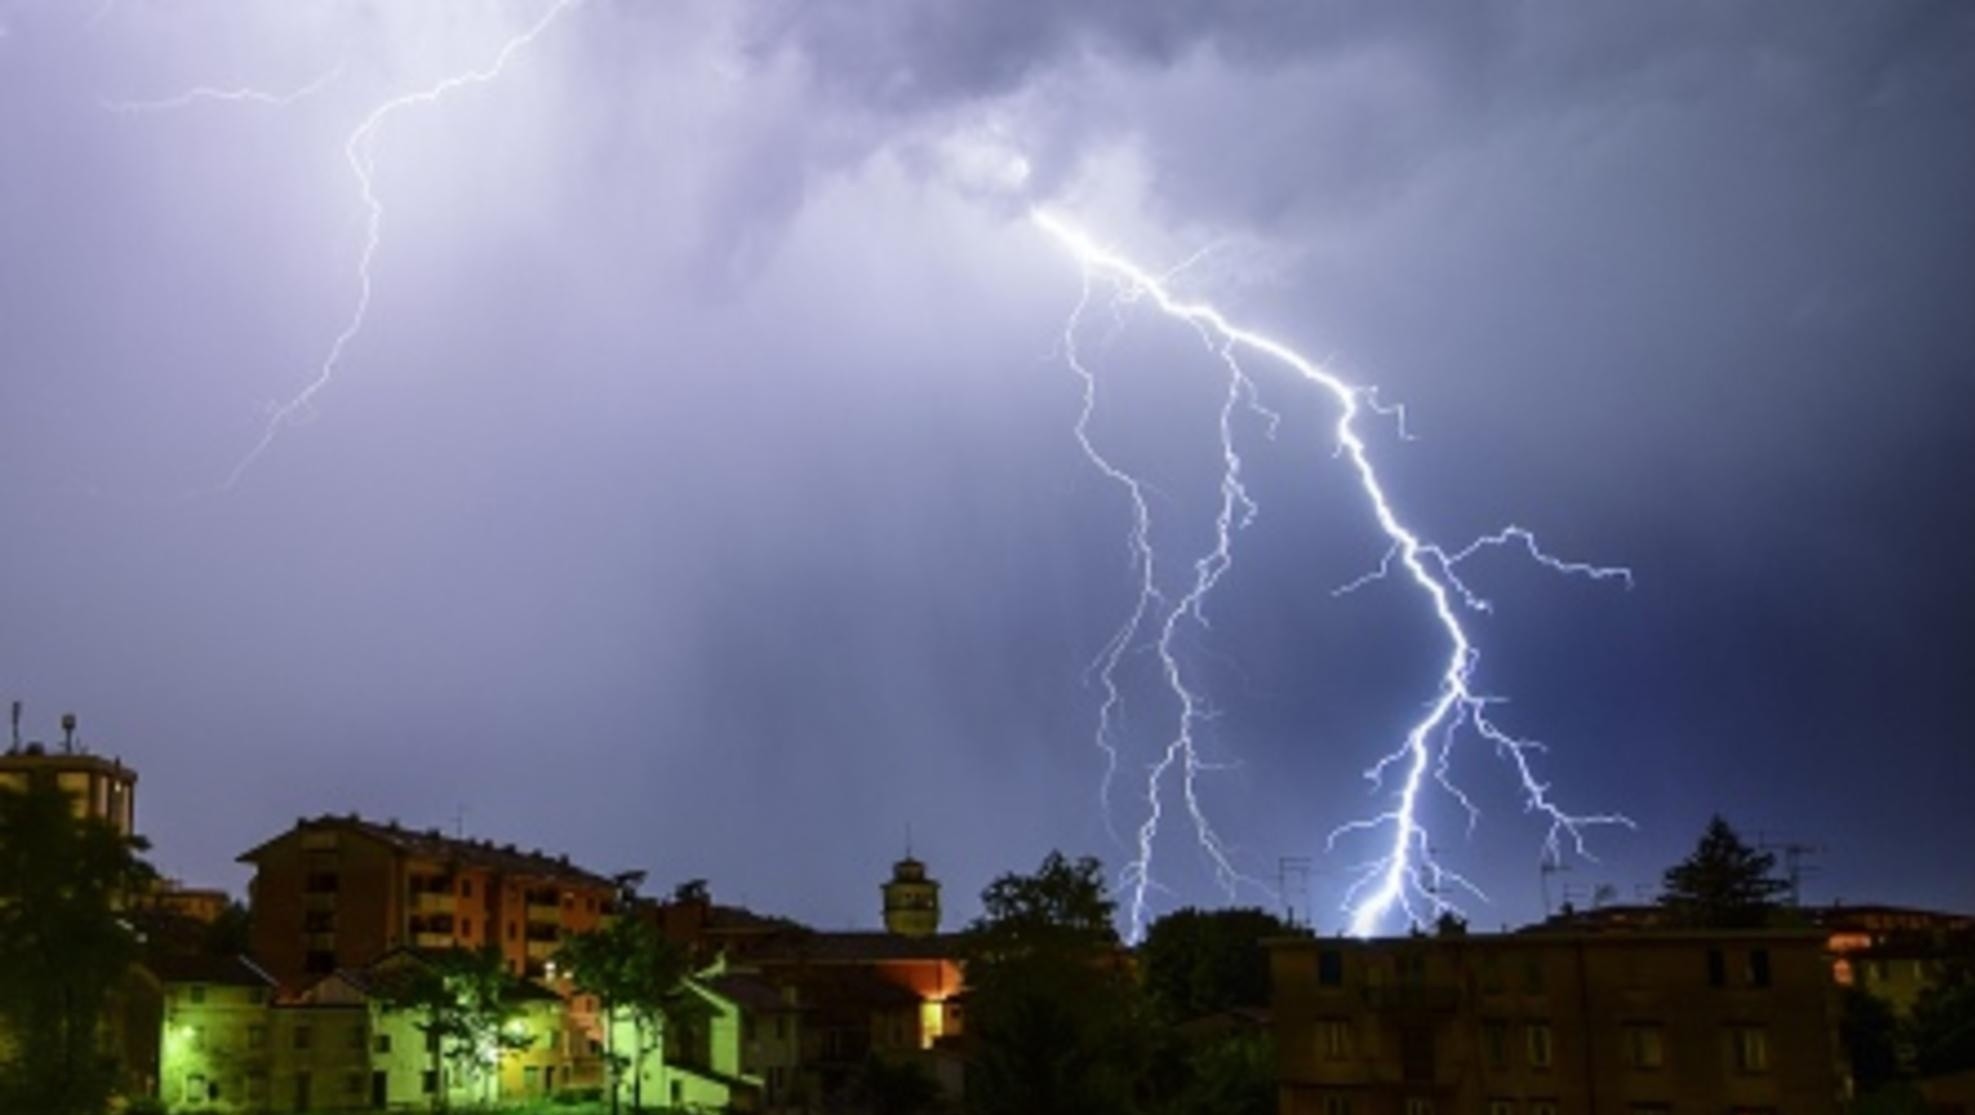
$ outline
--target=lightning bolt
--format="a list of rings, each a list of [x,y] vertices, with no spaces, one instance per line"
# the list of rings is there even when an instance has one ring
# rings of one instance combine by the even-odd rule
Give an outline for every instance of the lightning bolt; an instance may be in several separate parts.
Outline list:
[[[230,491],[274,443],[283,428],[298,420],[334,379],[350,346],[363,330],[373,295],[372,266],[383,236],[384,205],[376,190],[374,143],[379,129],[394,115],[415,107],[429,105],[463,89],[495,82],[507,69],[512,61],[581,0],[556,0],[530,26],[507,40],[487,64],[382,102],[361,119],[344,143],[345,158],[356,180],[364,211],[364,233],[357,266],[358,292],[350,313],[304,387],[296,394],[271,408],[260,436],[213,491]],[[154,101],[106,102],[106,107],[118,112],[143,112],[175,109],[206,101],[249,103],[283,107],[320,90],[340,75],[340,68],[291,93],[275,94],[253,89],[196,88],[174,96]]]
[[[190,89],[170,97],[153,100],[120,101],[106,100],[100,103],[109,111],[128,114],[177,110],[202,102],[249,103],[273,107],[285,107],[316,93],[338,79],[345,69],[339,65],[304,86],[284,94],[271,93],[250,87],[226,88],[203,86]]]
[[[1360,868],[1342,903],[1353,935],[1370,936],[1397,913],[1414,926],[1459,906],[1446,895],[1450,888],[1485,897],[1471,881],[1438,863],[1420,809],[1429,776],[1465,810],[1472,829],[1480,812],[1448,774],[1448,755],[1464,727],[1489,743],[1508,764],[1519,783],[1525,807],[1548,821],[1541,854],[1555,860],[1569,850],[1588,857],[1585,830],[1600,825],[1632,825],[1622,814],[1570,814],[1555,802],[1531,763],[1542,744],[1504,732],[1487,715],[1494,699],[1472,688],[1480,654],[1462,622],[1462,610],[1489,611],[1490,603],[1470,589],[1458,571],[1464,562],[1483,550],[1518,548],[1535,563],[1562,574],[1631,584],[1630,570],[1561,559],[1543,549],[1534,534],[1515,525],[1451,551],[1427,541],[1396,513],[1357,425],[1363,412],[1394,419],[1406,437],[1403,409],[1381,404],[1372,390],[1352,385],[1273,338],[1235,324],[1213,305],[1179,299],[1164,278],[1117,254],[1053,213],[1035,211],[1031,220],[1079,261],[1082,291],[1065,327],[1063,352],[1085,391],[1074,433],[1085,455],[1128,494],[1133,513],[1128,543],[1137,577],[1136,603],[1095,664],[1104,689],[1096,740],[1106,759],[1104,799],[1118,768],[1116,721],[1123,700],[1114,673],[1144,627],[1157,623],[1156,650],[1165,684],[1180,708],[1172,737],[1147,776],[1147,818],[1137,832],[1136,857],[1123,871],[1132,940],[1142,934],[1152,875],[1153,840],[1163,817],[1164,782],[1177,768],[1180,791],[1198,842],[1224,889],[1244,881],[1201,806],[1195,777],[1211,767],[1200,759],[1194,733],[1205,704],[1182,668],[1173,639],[1187,619],[1205,626],[1203,601],[1232,566],[1232,538],[1258,510],[1241,482],[1242,464],[1230,423],[1238,402],[1259,406],[1240,357],[1251,353],[1283,366],[1326,392],[1337,406],[1334,438],[1389,546],[1377,569],[1337,590],[1346,593],[1399,573],[1429,605],[1447,645],[1436,693],[1398,745],[1364,773],[1376,791],[1396,767],[1399,783],[1386,810],[1340,826],[1329,834],[1328,846],[1353,833],[1383,834],[1383,852]],[[1096,404],[1096,378],[1079,354],[1077,337],[1098,279],[1108,282],[1122,303],[1149,300],[1160,312],[1193,328],[1228,370],[1228,388],[1218,417],[1223,467],[1214,546],[1195,562],[1186,592],[1172,599],[1158,587],[1144,483],[1097,450],[1087,429]]]

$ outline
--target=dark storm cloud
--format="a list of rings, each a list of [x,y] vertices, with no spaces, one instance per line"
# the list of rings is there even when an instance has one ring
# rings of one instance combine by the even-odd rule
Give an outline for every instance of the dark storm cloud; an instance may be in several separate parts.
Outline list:
[[[47,718],[68,704],[144,769],[143,814],[168,868],[205,878],[297,813],[349,808],[564,848],[604,868],[637,865],[828,923],[869,920],[872,884],[909,824],[958,901],[1056,843],[1121,856],[1091,812],[1098,766],[1085,668],[1129,605],[1122,497],[1075,450],[1076,384],[1052,357],[1076,274],[1020,217],[1030,203],[1058,205],[1155,264],[1226,242],[1182,280],[1410,405],[1415,442],[1380,436],[1378,452],[1407,515],[1445,542],[1523,520],[1565,552],[1637,567],[1629,595],[1485,563],[1484,684],[1515,697],[1503,717],[1554,745],[1544,767],[1569,802],[1639,817],[1580,878],[1649,881],[1710,810],[1835,846],[1829,885],[1854,897],[1974,902],[1965,885],[1899,855],[1972,777],[1957,690],[1968,669],[1971,438],[1975,47],[1965,4],[981,4],[579,4],[497,84],[393,118],[377,139],[384,226],[371,319],[330,392],[226,498],[177,498],[220,477],[313,367],[352,303],[359,208],[341,144],[371,106],[483,59],[536,8],[116,4],[94,27],[64,4],[0,6],[0,301],[0,676]],[[1279,436],[1246,430],[1261,514],[1192,649],[1214,695],[1208,799],[1257,875],[1375,803],[1358,777],[1429,690],[1434,633],[1395,587],[1333,597],[1378,551],[1329,447],[1324,399],[1258,368]],[[1212,497],[1214,363],[1142,315],[1089,349],[1106,378],[1101,443],[1154,475],[1173,569],[1202,545]],[[1456,757],[1490,814],[1474,844],[1446,841],[1516,919],[1534,906],[1533,834],[1498,766],[1478,747]],[[220,105],[133,118],[101,107],[203,84],[294,90],[341,66],[337,80],[284,110]],[[1167,722],[1137,654],[1125,777],[1138,779]],[[1180,898],[1214,897],[1181,831],[1162,848]],[[1320,858],[1319,903],[1338,893],[1344,856]]]

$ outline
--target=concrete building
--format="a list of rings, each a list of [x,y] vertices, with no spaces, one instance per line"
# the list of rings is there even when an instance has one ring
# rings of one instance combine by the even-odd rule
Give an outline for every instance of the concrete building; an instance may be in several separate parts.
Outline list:
[[[1282,1115],[1643,1115],[1679,1111],[1813,1114],[1838,1111],[1843,1083],[1836,1032],[1837,1008],[1821,933],[1800,931],[1546,931],[1368,940],[1283,939],[1270,945]]]
[[[363,968],[398,948],[438,949],[498,946],[515,975],[549,979],[551,960],[565,937],[597,928],[614,912],[616,882],[544,853],[367,821],[357,815],[299,819],[295,827],[238,857],[256,868],[250,888],[252,954],[291,991],[336,970]]]
[[[23,742],[20,733],[21,705],[16,701],[13,707],[13,729],[10,746],[0,757],[0,789],[23,789],[32,778],[45,777],[70,795],[76,815],[105,821],[126,837],[135,834],[135,789],[138,775],[119,760],[93,754],[75,739],[76,719],[72,713],[63,716],[64,743],[52,749],[40,742]]]

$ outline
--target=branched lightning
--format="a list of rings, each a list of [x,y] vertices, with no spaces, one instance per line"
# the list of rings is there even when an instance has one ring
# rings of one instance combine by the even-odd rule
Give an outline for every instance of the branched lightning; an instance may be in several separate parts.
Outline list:
[[[1095,664],[1104,689],[1096,740],[1106,759],[1105,801],[1120,760],[1115,726],[1122,701],[1114,673],[1142,630],[1157,617],[1156,649],[1165,685],[1180,707],[1174,733],[1147,778],[1147,818],[1137,832],[1136,856],[1123,874],[1133,940],[1143,930],[1155,838],[1163,814],[1163,782],[1177,767],[1182,797],[1200,846],[1223,887],[1243,881],[1200,803],[1195,776],[1209,768],[1199,757],[1194,731],[1205,712],[1204,701],[1183,672],[1173,639],[1187,617],[1204,625],[1203,602],[1232,564],[1232,536],[1253,519],[1257,507],[1244,486],[1231,420],[1239,401],[1257,407],[1255,389],[1238,356],[1252,352],[1280,364],[1327,392],[1339,408],[1333,433],[1389,546],[1377,569],[1337,590],[1346,593],[1400,571],[1429,604],[1448,645],[1436,693],[1398,745],[1364,773],[1377,789],[1395,767],[1401,772],[1389,808],[1331,831],[1329,845],[1352,833],[1384,834],[1383,853],[1360,867],[1342,902],[1354,936],[1374,934],[1395,912],[1414,925],[1457,907],[1446,895],[1450,889],[1482,895],[1471,881],[1438,863],[1421,815],[1421,798],[1428,775],[1465,810],[1471,828],[1480,811],[1449,775],[1450,750],[1463,727],[1489,742],[1515,772],[1526,808],[1548,820],[1542,853],[1553,860],[1569,849],[1586,856],[1585,830],[1598,825],[1631,825],[1619,814],[1573,815],[1556,804],[1530,762],[1540,743],[1503,732],[1487,715],[1493,699],[1471,688],[1479,654],[1459,617],[1460,608],[1488,611],[1489,603],[1470,589],[1457,572],[1462,563],[1485,549],[1518,547],[1533,561],[1558,573],[1631,584],[1630,570],[1563,560],[1545,551],[1530,531],[1512,526],[1451,551],[1426,541],[1395,512],[1356,423],[1365,411],[1395,419],[1402,437],[1407,436],[1402,408],[1381,404],[1372,391],[1348,383],[1274,338],[1235,325],[1212,305],[1179,299],[1164,278],[1099,245],[1088,235],[1052,214],[1038,211],[1032,219],[1079,260],[1084,287],[1064,331],[1065,359],[1084,384],[1083,406],[1074,429],[1081,448],[1098,469],[1128,492],[1134,517],[1128,539],[1137,579],[1136,603]],[[1158,588],[1144,483],[1106,457],[1092,444],[1088,427],[1096,402],[1096,378],[1079,356],[1075,339],[1097,278],[1112,284],[1122,302],[1149,298],[1161,312],[1194,328],[1229,371],[1228,389],[1219,414],[1223,468],[1214,547],[1194,563],[1194,575],[1185,593],[1171,599]]]
[[[120,113],[160,112],[185,108],[201,102],[248,103],[272,107],[285,107],[319,92],[343,75],[344,66],[337,66],[306,85],[287,93],[273,93],[249,87],[223,88],[206,86],[196,87],[170,97],[154,100],[103,100],[103,108]]]
[[[364,232],[357,265],[358,291],[351,311],[302,390],[270,408],[261,435],[215,490],[224,491],[234,488],[252,465],[269,449],[282,429],[303,416],[316,397],[333,381],[349,347],[364,327],[373,292],[372,265],[381,242],[385,206],[376,191],[374,144],[378,129],[395,114],[412,107],[432,104],[461,89],[492,82],[504,73],[513,59],[581,0],[555,0],[533,24],[506,41],[490,62],[481,67],[447,77],[425,88],[391,98],[373,108],[353,129],[344,143],[345,158],[356,180],[364,211]],[[171,97],[152,101],[106,102],[106,108],[121,112],[143,112],[176,109],[207,101],[251,103],[282,108],[318,91],[340,76],[341,67],[285,95],[252,89],[196,88]]]

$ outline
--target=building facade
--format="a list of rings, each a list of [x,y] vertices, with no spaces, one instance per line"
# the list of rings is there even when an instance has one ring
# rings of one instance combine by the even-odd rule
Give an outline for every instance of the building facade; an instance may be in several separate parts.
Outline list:
[[[1708,932],[1644,931],[1595,933],[1537,932],[1366,940],[1284,939],[1270,945],[1282,1115],[1643,1115],[1687,1111],[1812,1115],[1838,1111],[1843,1087],[1835,995],[1819,932]]]
[[[351,815],[299,820],[295,827],[240,856],[256,869],[250,888],[252,952],[262,965],[291,991],[336,970],[363,968],[398,948],[433,949],[498,947],[513,974],[535,979],[552,978],[553,956],[567,936],[599,928],[613,913],[618,889],[614,881],[543,853],[373,822]]]

